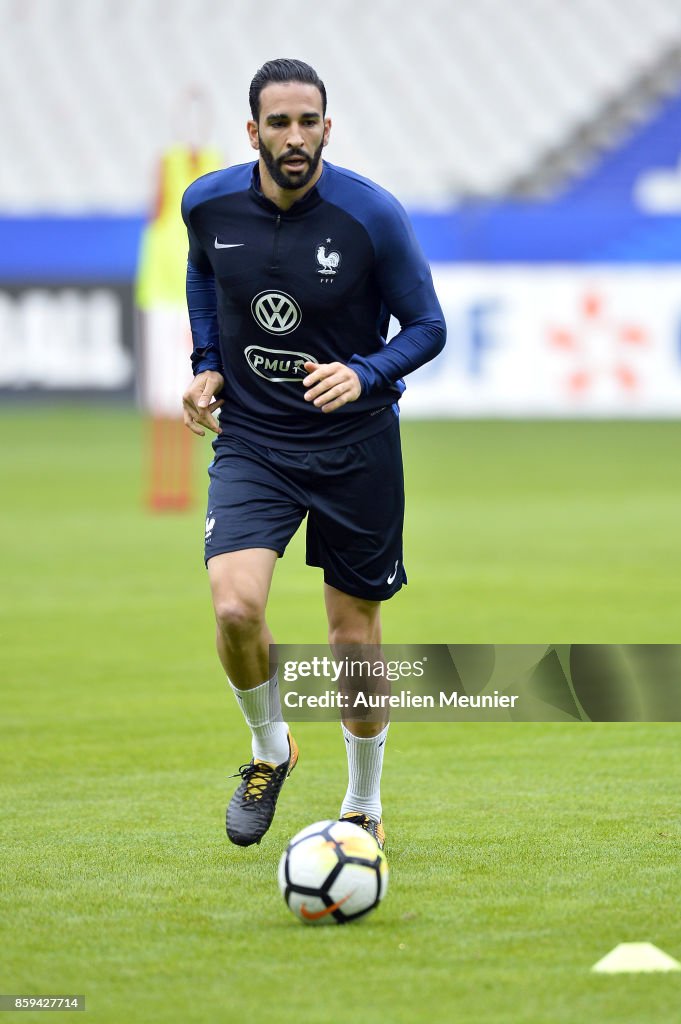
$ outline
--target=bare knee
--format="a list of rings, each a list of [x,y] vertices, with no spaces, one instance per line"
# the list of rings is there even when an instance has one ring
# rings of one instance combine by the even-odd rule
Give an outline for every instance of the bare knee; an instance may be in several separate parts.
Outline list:
[[[219,630],[226,639],[235,640],[242,640],[257,634],[261,631],[264,625],[264,610],[258,601],[247,595],[229,594],[216,599],[214,606],[216,621]]]
[[[364,615],[357,614],[348,616],[342,616],[329,623],[329,642],[331,646],[359,646],[375,644],[379,644],[381,640],[381,626],[378,614]]]
[[[330,586],[325,584],[325,599],[327,614],[329,643],[333,646],[345,646],[379,644],[381,640],[380,602],[366,600],[352,597]]]
[[[361,647],[380,643],[380,633],[374,629],[367,628],[349,627],[342,625],[329,629],[329,643],[331,647],[348,648]]]

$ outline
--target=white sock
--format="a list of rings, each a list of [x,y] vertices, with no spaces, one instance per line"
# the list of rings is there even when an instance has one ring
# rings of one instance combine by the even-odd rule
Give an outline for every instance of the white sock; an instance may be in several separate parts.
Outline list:
[[[229,681],[252,734],[252,752],[255,759],[278,765],[289,759],[288,725],[282,719],[277,672],[271,679],[249,690],[243,690],[236,687]]]
[[[380,785],[385,745],[389,724],[377,736],[364,738],[355,736],[341,723],[347,751],[349,780],[346,794],[341,807],[341,816],[350,812],[364,813],[377,820],[381,819],[382,808],[380,793]]]

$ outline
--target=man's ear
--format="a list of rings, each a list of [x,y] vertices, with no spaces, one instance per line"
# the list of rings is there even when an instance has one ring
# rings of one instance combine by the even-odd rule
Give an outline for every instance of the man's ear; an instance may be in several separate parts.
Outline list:
[[[253,120],[249,120],[246,126],[250,144],[253,149],[258,150],[259,148],[259,134],[257,122]]]
[[[326,147],[329,142],[332,125],[332,122],[330,118],[324,118],[324,125],[323,146]]]

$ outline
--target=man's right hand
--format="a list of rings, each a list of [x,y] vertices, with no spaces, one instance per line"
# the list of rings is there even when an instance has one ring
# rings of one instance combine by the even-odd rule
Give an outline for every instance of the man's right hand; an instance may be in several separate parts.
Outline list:
[[[225,403],[222,399],[215,399],[215,395],[221,391],[224,385],[224,378],[220,372],[208,370],[198,374],[183,396],[183,417],[185,425],[194,433],[200,436],[205,436],[205,430],[201,429],[201,425],[216,434],[221,434],[221,428],[212,414]]]

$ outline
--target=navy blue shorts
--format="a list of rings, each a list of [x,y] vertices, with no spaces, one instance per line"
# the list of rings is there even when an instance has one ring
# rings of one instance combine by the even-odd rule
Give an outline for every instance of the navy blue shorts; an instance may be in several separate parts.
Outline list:
[[[404,492],[399,423],[396,417],[389,428],[364,440],[338,448],[309,452],[280,450],[235,437],[221,435],[209,472],[210,480],[205,542],[205,559],[227,552],[252,548],[269,548],[281,556],[307,513],[306,563],[324,569],[324,582],[345,593],[368,600],[387,600],[407,582],[403,564],[402,533],[404,513]]]

